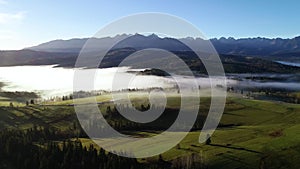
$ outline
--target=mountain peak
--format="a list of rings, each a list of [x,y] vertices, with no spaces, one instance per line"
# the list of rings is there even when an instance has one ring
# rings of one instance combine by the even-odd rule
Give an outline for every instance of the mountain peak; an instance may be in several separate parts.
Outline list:
[[[153,33],[147,37],[154,38],[159,38],[159,36]]]

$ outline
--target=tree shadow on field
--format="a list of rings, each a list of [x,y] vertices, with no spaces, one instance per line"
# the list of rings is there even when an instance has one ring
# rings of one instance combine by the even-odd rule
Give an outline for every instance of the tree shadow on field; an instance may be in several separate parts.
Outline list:
[[[219,147],[232,149],[237,150],[245,151],[255,153],[261,154],[261,152],[249,149],[248,149],[241,147],[229,145],[214,144],[210,143],[212,144],[209,144],[210,146]]]

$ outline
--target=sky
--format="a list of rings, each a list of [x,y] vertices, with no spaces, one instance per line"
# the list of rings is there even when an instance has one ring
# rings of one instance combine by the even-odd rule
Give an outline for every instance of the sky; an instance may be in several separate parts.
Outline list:
[[[236,38],[257,37],[277,38],[275,37],[288,38],[292,38],[300,35],[300,15],[299,11],[300,5],[300,1],[296,0],[291,0],[287,1],[283,0],[193,0],[114,0],[76,1],[66,0],[62,1],[54,0],[28,0],[24,1],[16,0],[0,0],[0,50],[15,50],[37,45],[52,40],[91,37],[99,30],[106,25],[122,17],[138,13],[149,12],[161,12],[177,16],[184,19],[193,24],[208,38],[232,37]]]

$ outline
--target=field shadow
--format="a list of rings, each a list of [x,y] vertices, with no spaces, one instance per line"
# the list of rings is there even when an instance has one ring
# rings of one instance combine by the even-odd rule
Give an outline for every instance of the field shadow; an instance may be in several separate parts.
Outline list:
[[[210,146],[219,147],[231,149],[245,151],[255,153],[261,154],[261,152],[254,150],[248,149],[241,147],[229,145],[214,144],[209,144]]]

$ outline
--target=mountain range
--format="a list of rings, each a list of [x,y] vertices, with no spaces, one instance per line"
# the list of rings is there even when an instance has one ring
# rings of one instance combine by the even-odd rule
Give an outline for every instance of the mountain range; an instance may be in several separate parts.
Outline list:
[[[273,38],[275,39],[261,38],[260,37],[254,38],[244,38],[240,39],[228,38],[218,38],[210,39],[210,41],[220,55],[221,54],[241,55],[248,56],[272,56],[285,55],[292,56],[292,54],[298,55],[300,52],[300,36],[291,39]],[[176,42],[179,40],[185,43],[193,44],[202,43],[206,41],[200,38],[193,38],[189,37],[185,38],[177,39],[165,37],[166,38],[161,38],[154,34],[148,36],[140,35],[141,34],[129,35],[124,34],[122,35],[118,35],[114,37],[98,38],[90,38],[93,44],[102,44],[94,47],[101,48],[106,48],[106,45],[116,41],[122,38],[130,38],[126,39],[126,43],[119,44],[118,48],[133,47],[131,48],[142,49],[152,47],[157,47],[162,48],[173,51],[178,51],[189,50],[183,45]],[[78,53],[89,38],[84,38],[82,39],[58,40],[51,41],[41,44],[40,45],[28,48],[29,49],[37,51],[56,52],[67,52]]]
[[[200,61],[196,59],[194,54],[186,44],[193,45],[211,43],[219,54],[227,73],[258,73],[275,72],[279,73],[300,72],[299,68],[283,65],[273,62],[278,60],[283,61],[300,61],[300,37],[289,39],[275,38],[277,39],[259,38],[248,38],[240,39],[228,38],[210,39],[210,41],[199,38],[187,38],[177,39],[166,37],[162,38],[154,34],[146,36],[141,34],[129,35],[124,34],[113,37],[73,39],[67,40],[55,40],[21,50],[15,51],[0,51],[0,66],[33,65],[45,65],[56,64],[62,67],[73,67],[80,51],[88,40],[90,44],[88,49],[103,50],[121,39],[125,39],[115,45],[107,54],[106,58],[100,67],[110,67],[117,66],[127,56],[141,49],[152,48],[158,48],[168,50],[178,55],[195,70],[204,65]],[[162,63],[173,64],[162,58]]]

